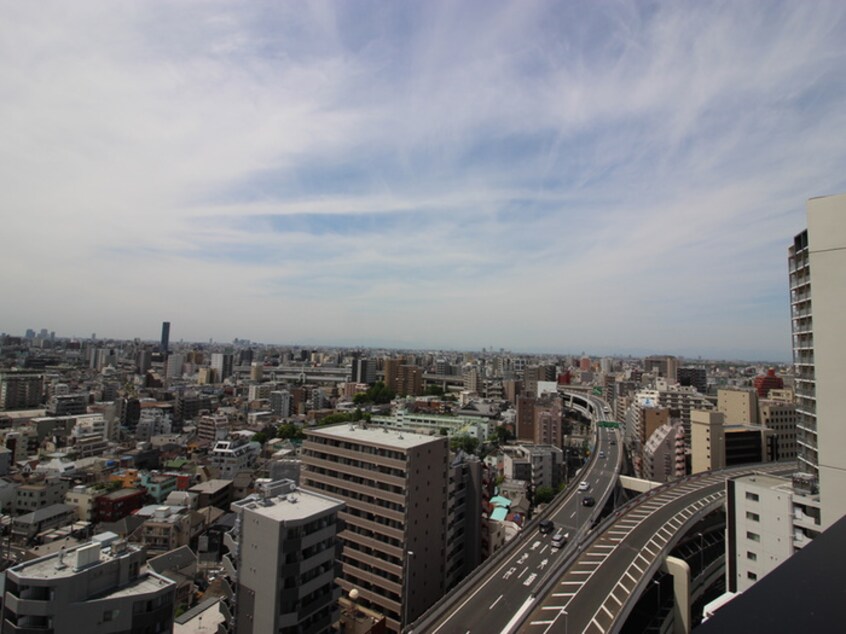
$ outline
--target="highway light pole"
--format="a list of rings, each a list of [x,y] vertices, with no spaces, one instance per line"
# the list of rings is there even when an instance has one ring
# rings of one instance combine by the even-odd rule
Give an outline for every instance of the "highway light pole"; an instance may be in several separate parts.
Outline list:
[[[660,623],[663,622],[661,618],[661,588],[660,581],[653,579],[651,582],[657,586],[657,599],[659,623],[659,631],[660,629]]]
[[[702,583],[704,578],[702,576],[704,572],[704,535],[700,532],[696,534],[699,536],[700,545],[700,569],[699,573],[700,577],[700,583]]]

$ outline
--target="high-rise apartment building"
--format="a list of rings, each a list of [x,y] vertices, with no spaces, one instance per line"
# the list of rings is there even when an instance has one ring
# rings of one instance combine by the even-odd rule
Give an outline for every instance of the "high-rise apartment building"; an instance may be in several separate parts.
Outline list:
[[[644,370],[658,375],[666,379],[671,384],[676,382],[678,378],[678,360],[675,356],[669,355],[654,355],[644,358]]]
[[[234,357],[232,353],[212,353],[210,366],[215,372],[215,380],[220,382],[224,381],[232,375],[233,371],[233,363]]]
[[[387,358],[383,360],[384,383],[386,388],[397,393],[399,370],[402,361],[399,359]]]
[[[754,389],[734,388],[720,388],[717,393],[717,411],[722,412],[725,416],[727,423],[732,424],[752,425],[758,423],[758,404],[757,393]]]
[[[37,407],[41,404],[43,387],[43,375],[38,373],[19,371],[0,373],[0,409],[20,409]]]
[[[338,533],[338,513],[344,506],[342,502],[320,494],[301,490],[290,479],[260,484],[258,492],[232,504],[231,508],[237,515],[235,526],[224,538],[231,552],[225,559],[224,564],[236,584],[235,601],[235,621],[238,634],[263,634],[267,632],[293,632],[313,634],[328,632],[337,620],[340,589],[335,582],[339,550]]]
[[[420,396],[423,392],[423,369],[414,365],[401,365],[398,370],[396,392],[399,396]]]
[[[697,367],[682,367],[678,369],[677,377],[679,384],[683,386],[689,386],[693,387],[698,391],[704,395],[707,391],[707,373],[705,368]]]
[[[798,258],[791,261],[791,298],[793,305],[794,362],[801,374],[797,378],[797,410],[801,411],[800,425],[804,432],[802,437],[806,446],[803,463],[810,472],[818,474],[823,531],[846,514],[846,427],[843,417],[846,407],[846,330],[843,325],[846,312],[846,194],[808,200],[807,261],[805,267]]]
[[[422,435],[379,428],[339,425],[309,430],[302,447],[301,485],[304,489],[325,494],[346,503],[346,508],[338,514],[343,521],[340,584],[345,594],[356,587],[361,604],[385,615],[388,629],[394,632],[415,619],[444,594],[451,562],[447,562],[448,538],[449,447],[447,437]],[[471,514],[479,509],[466,509]]]

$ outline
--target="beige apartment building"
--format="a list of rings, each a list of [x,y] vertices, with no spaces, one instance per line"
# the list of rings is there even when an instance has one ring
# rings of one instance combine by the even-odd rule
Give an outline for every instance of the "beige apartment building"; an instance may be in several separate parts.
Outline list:
[[[344,424],[309,430],[302,447],[301,487],[344,501],[346,508],[338,514],[345,524],[339,536],[342,543],[341,570],[338,582],[345,594],[356,587],[362,605],[384,614],[389,631],[398,632],[404,624],[411,622],[444,594],[447,575],[447,508],[449,484],[449,440],[444,436],[427,436],[382,428],[366,428]]]
[[[717,411],[722,412],[728,424],[753,425],[758,423],[758,402],[757,393],[751,388],[720,388],[717,393]]]
[[[690,413],[691,419],[690,433],[691,437],[691,473],[698,473],[724,467],[726,463],[725,448],[725,431],[724,426],[725,416],[722,412],[695,410]]]

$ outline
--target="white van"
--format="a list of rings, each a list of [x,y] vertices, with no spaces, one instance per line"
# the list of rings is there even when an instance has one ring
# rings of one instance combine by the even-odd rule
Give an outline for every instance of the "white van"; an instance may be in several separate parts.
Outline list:
[[[589,484],[587,481],[583,481],[579,483],[578,490],[581,491],[587,491],[589,488]]]

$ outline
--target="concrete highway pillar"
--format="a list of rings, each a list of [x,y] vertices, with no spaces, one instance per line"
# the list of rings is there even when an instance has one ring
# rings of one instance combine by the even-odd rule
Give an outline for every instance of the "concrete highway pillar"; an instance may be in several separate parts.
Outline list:
[[[674,599],[673,630],[674,634],[689,634],[691,630],[690,566],[682,559],[669,556],[664,559],[662,569],[673,577],[673,593]]]

